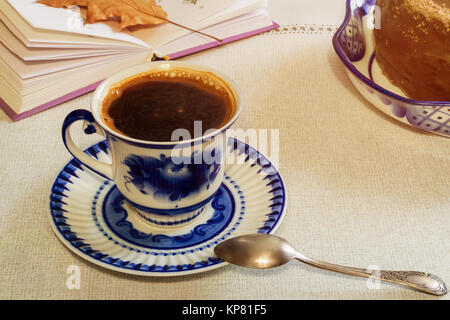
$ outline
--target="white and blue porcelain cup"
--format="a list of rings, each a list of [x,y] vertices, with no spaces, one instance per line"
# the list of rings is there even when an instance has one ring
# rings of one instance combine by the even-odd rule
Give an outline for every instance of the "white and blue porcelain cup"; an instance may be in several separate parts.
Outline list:
[[[129,211],[135,212],[149,223],[160,226],[180,226],[191,222],[202,213],[222,183],[224,176],[224,162],[226,130],[238,119],[242,104],[240,91],[234,82],[222,73],[206,66],[183,62],[164,61],[143,63],[118,72],[103,81],[95,91],[91,101],[91,112],[83,109],[73,111],[65,119],[62,128],[62,136],[65,146],[72,155],[88,168],[113,181],[125,199],[124,207]],[[220,79],[228,88],[234,99],[234,109],[230,118],[222,127],[209,132],[205,135],[188,140],[160,142],[138,140],[124,135],[108,127],[102,119],[100,108],[111,87],[124,80],[144,73],[156,71],[167,72],[179,68],[208,73]],[[71,137],[69,128],[77,121],[85,121],[84,132],[87,134],[98,133],[105,136],[108,142],[112,163],[106,163],[91,157],[76,146]],[[190,158],[196,161],[185,161]],[[208,157],[202,157],[208,153]]]

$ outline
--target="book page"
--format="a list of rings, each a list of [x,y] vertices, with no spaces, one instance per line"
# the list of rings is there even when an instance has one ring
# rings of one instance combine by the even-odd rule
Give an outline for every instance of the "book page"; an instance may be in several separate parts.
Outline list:
[[[0,42],[4,45],[11,51],[25,61],[40,60],[66,59],[73,58],[104,55],[106,55],[126,52],[130,52],[134,49],[126,50],[104,50],[96,49],[74,48],[67,49],[63,48],[27,48],[6,26],[0,19]]]
[[[251,8],[255,9],[264,6],[266,0],[157,0],[156,2],[164,8],[168,14],[168,19],[174,22],[192,29],[198,30],[220,22],[220,15],[223,11],[228,13],[226,17],[222,17],[222,21],[231,18],[247,13]],[[164,44],[169,42],[175,39],[191,33],[191,31],[169,23],[152,28],[140,28],[130,33],[135,37],[140,39],[149,44],[154,48],[160,47]],[[248,10],[242,10],[242,8],[248,8]],[[259,5],[254,6],[255,2]]]
[[[207,33],[223,39],[227,42],[232,41],[236,37],[262,29],[273,26],[273,22],[264,8],[240,17],[234,18],[207,28],[203,30]],[[196,47],[203,46],[213,43],[217,43],[216,41],[207,37],[195,33],[191,33],[185,36],[184,36],[155,49],[163,56],[168,56],[172,59],[172,56],[184,55],[183,53],[188,47],[187,51],[194,49],[194,53]]]
[[[156,0],[156,3],[162,7],[168,13],[168,19],[177,23],[188,26],[193,25],[202,20],[215,14],[220,11],[232,6],[238,1],[248,1],[246,0]]]
[[[73,33],[123,41],[149,48],[148,44],[134,37],[127,32],[119,31],[119,24],[115,22],[106,22],[91,24],[84,24],[80,8],[76,6],[67,9],[50,7],[36,2],[36,0],[6,0],[28,23],[35,28]],[[1,0],[0,3],[6,1]]]
[[[111,39],[101,38],[77,34],[50,30],[36,29],[26,22],[22,16],[5,0],[0,0],[0,18],[4,23],[19,39],[23,43],[28,47],[63,47],[72,48],[76,47],[85,48],[125,48],[132,47],[141,48],[143,47],[127,42],[119,41]]]
[[[226,8],[211,16],[201,21],[197,27],[197,30],[201,31],[207,34],[221,39],[236,35],[240,30],[230,30],[227,33],[227,26],[230,25],[230,21],[235,19],[240,20],[250,18],[249,14],[261,15],[261,10],[265,10],[263,14],[267,16],[267,0],[248,0],[244,1],[238,1],[231,7]],[[182,38],[185,38],[192,35],[196,40],[201,39],[203,43],[215,41],[214,39],[198,34],[181,30],[181,32],[177,33],[175,38],[175,34],[171,37],[166,37],[164,42],[160,45],[152,47],[157,51],[157,55],[162,56],[166,55],[168,53],[173,53],[173,51],[167,51],[167,45]],[[181,42],[187,47],[183,49],[186,49],[190,47],[189,42],[180,41],[179,46]],[[248,26],[242,30],[241,34],[249,31]],[[218,25],[220,25],[220,32],[218,32]],[[259,25],[254,28],[258,29]],[[166,47],[165,50],[161,48]]]
[[[245,15],[253,11],[257,15],[261,15],[255,11],[268,7],[267,6],[267,0],[247,0],[245,1],[238,1],[231,7],[225,9],[210,17],[206,19],[201,22],[201,28],[210,27],[224,21]],[[265,15],[268,15],[266,10]]]
[[[8,50],[3,44],[0,44],[0,58],[8,64],[15,73],[19,75],[23,79],[25,79],[41,75],[77,67],[94,63],[106,59],[106,57],[92,57],[72,59],[53,60],[41,61],[25,61],[21,59]],[[126,53],[122,53],[114,56],[126,55]]]

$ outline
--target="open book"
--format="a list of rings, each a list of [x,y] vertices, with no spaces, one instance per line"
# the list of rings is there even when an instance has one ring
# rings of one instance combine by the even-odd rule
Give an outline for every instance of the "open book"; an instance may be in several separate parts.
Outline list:
[[[75,6],[65,9],[49,7],[32,0],[0,0],[0,107],[14,120],[18,120],[61,103],[92,90],[105,78],[123,68],[143,62],[160,58],[173,59],[276,28],[277,24],[271,20],[266,9],[266,0],[158,0],[157,2],[167,13],[170,20],[179,24],[223,40],[220,42],[206,36],[198,34],[169,23],[148,27],[142,27],[119,32],[119,23],[113,21],[91,24],[84,24],[84,11]]]

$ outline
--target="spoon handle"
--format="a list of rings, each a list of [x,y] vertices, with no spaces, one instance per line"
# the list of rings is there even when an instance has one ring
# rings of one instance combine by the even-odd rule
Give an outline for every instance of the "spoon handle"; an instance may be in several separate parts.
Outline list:
[[[374,271],[360,268],[348,267],[311,259],[299,254],[295,258],[300,261],[319,268],[344,274],[374,279],[386,282],[389,282],[410,287],[423,292],[439,296],[444,295],[448,292],[445,282],[438,277],[430,273],[414,271],[401,271],[379,270]]]

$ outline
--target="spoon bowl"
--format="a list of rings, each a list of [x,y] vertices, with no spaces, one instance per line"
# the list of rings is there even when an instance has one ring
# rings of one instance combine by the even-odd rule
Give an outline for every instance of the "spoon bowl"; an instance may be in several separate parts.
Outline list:
[[[215,254],[222,259],[230,263],[240,266],[252,268],[271,268],[283,265],[295,258],[296,252],[294,248],[285,240],[279,237],[273,235],[259,234],[250,234],[243,236],[239,236],[220,243],[215,248]]]

